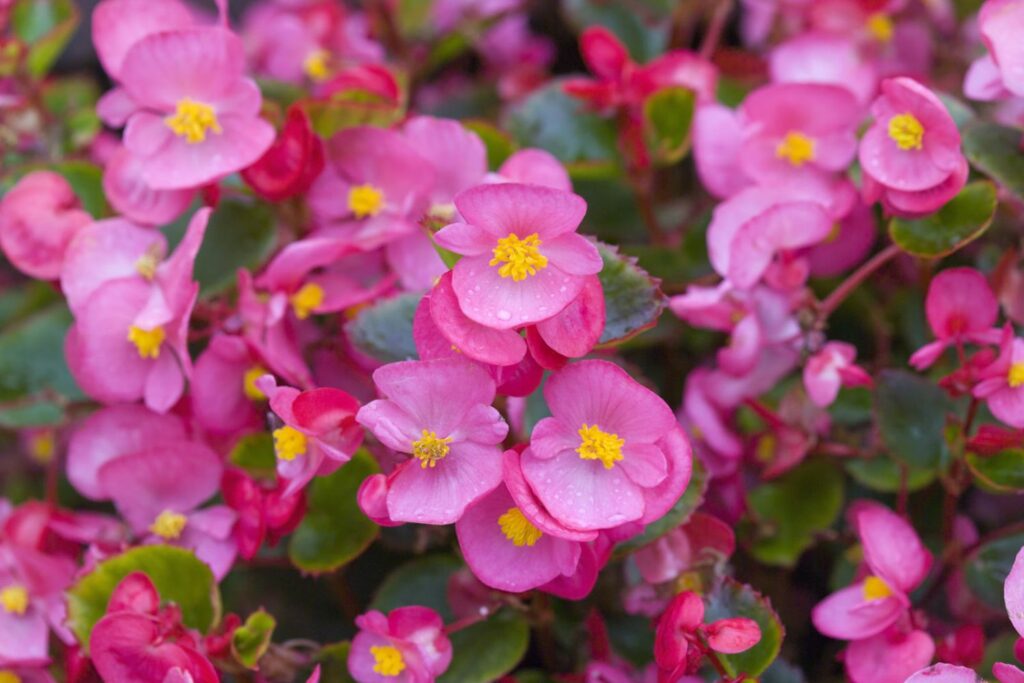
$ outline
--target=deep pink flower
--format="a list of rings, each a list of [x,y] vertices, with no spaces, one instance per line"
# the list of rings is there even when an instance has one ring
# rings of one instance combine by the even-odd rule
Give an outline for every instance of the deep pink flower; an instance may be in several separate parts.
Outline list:
[[[942,661],[969,666],[978,666],[984,658],[985,642],[985,632],[981,625],[976,623],[967,623],[959,626],[938,641],[936,649],[936,658]]]
[[[75,572],[75,562],[69,558],[50,555],[3,541],[0,545],[0,635],[0,668],[13,667],[32,667],[49,663],[49,633],[51,628],[67,642],[74,642],[65,627],[66,609],[64,591],[70,584]]]
[[[905,679],[905,683],[983,683],[981,679],[974,670],[963,666],[941,662],[920,670]]]
[[[195,363],[190,392],[192,409],[197,421],[210,433],[229,434],[260,425],[263,417],[266,397],[254,382],[268,372],[259,356],[242,337],[216,333]]]
[[[1019,429],[1024,427],[1024,339],[1013,337],[1008,324],[1000,346],[1000,352],[996,360],[979,372],[979,381],[972,392],[975,397],[985,399],[989,409],[995,417],[1006,424]]]
[[[961,346],[967,343],[982,344],[998,344],[1003,334],[995,326],[999,308],[996,298],[984,275],[973,268],[951,268],[938,273],[930,282],[925,304],[926,316],[936,340],[918,349],[910,358],[909,363],[918,370],[923,370],[931,366],[949,346]]]
[[[808,359],[803,370],[803,383],[812,402],[819,407],[826,407],[832,404],[837,397],[840,387],[872,386],[872,379],[868,373],[854,363],[856,356],[856,347],[848,343],[832,341],[825,344],[822,349]]]
[[[1010,621],[1020,636],[1024,639],[1024,547],[1018,553],[1004,584],[1004,602]]]
[[[188,208],[196,197],[197,191],[191,188],[181,189],[153,189],[142,180],[143,162],[120,144],[117,148],[108,160],[104,168],[103,183],[104,193],[113,208],[124,217],[141,225],[149,225],[158,226],[170,223]],[[134,3],[139,0],[130,0]]]
[[[240,469],[228,469],[222,478],[221,487],[225,503],[239,514],[233,531],[238,547],[238,552],[245,559],[249,560],[256,556],[264,542],[274,545],[283,537],[295,529],[303,518],[306,508],[306,499],[302,490],[288,496],[285,491],[289,483],[281,479],[272,486],[259,483]]]
[[[260,196],[270,201],[277,202],[306,192],[324,168],[325,156],[323,140],[313,131],[309,117],[302,108],[293,104],[288,108],[285,121],[276,140],[256,162],[242,171],[242,177]]]
[[[761,638],[761,632],[757,623],[751,619],[739,617],[718,620],[709,624],[704,624],[705,607],[702,598],[691,590],[676,595],[658,622],[655,640],[654,655],[659,671],[659,680],[676,681],[682,675],[696,673],[703,657],[701,641],[705,641],[708,649],[725,654],[732,654],[745,651],[757,644]]]
[[[491,404],[495,395],[495,383],[483,368],[464,360],[456,358],[392,363],[373,372],[374,381],[384,398],[372,402],[360,409],[356,419],[390,449],[413,456],[398,466],[387,482],[386,505],[389,518],[395,521],[434,524],[448,524],[459,520],[467,506],[495,488],[501,480],[501,452],[499,445],[508,432],[508,426]]]
[[[671,581],[703,559],[724,559],[730,557],[735,549],[735,534],[731,527],[714,516],[701,512],[696,512],[682,525],[674,529],[653,543],[641,548],[634,554],[633,558],[641,575],[646,582],[654,584]]]
[[[431,683],[447,669],[452,657],[452,648],[440,616],[429,608],[418,606],[396,608],[386,616],[379,611],[370,611],[356,618],[356,625],[360,630],[353,639],[348,659],[348,671],[358,683]]]

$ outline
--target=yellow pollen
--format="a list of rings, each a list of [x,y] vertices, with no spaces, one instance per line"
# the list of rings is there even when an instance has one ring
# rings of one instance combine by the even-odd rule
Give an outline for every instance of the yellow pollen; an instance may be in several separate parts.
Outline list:
[[[373,667],[373,671],[383,676],[397,676],[403,672],[406,667],[400,651],[396,648],[392,646],[371,646],[370,651],[374,658],[375,662]]]
[[[614,463],[623,459],[622,450],[625,441],[614,434],[604,432],[596,425],[590,426],[585,423],[578,431],[581,438],[581,444],[576,450],[582,460],[600,460],[605,469],[612,469]]]
[[[448,455],[450,448],[448,444],[452,441],[452,437],[439,438],[434,431],[429,431],[425,429],[421,430],[422,438],[417,440],[412,443],[412,452],[413,456],[421,460],[421,468],[436,467],[437,461],[442,459]]]
[[[289,426],[285,426],[272,431],[276,455],[281,459],[287,461],[292,461],[297,457],[305,454],[307,450],[307,438],[305,434]]]
[[[815,140],[797,131],[789,131],[776,148],[776,157],[787,160],[792,166],[799,167],[815,158]]]
[[[894,31],[893,23],[890,17],[886,14],[882,12],[878,12],[869,16],[866,25],[868,32],[880,42],[886,43],[892,40]]]
[[[772,433],[765,433],[758,441],[755,450],[755,459],[761,463],[768,463],[772,461],[775,456],[777,448],[777,437]]]
[[[675,580],[675,587],[677,592],[692,591],[699,592],[703,592],[704,588],[701,574],[697,571],[688,571],[683,573]]]
[[[147,251],[136,261],[135,266],[136,270],[141,276],[147,280],[152,280],[155,275],[159,260],[158,255],[153,251]]]
[[[382,209],[384,205],[384,192],[370,183],[351,187],[348,196],[348,206],[351,212],[359,219],[377,215]]]
[[[0,590],[0,604],[6,612],[18,615],[22,615],[27,611],[29,604],[29,597],[27,589],[19,585],[11,585]]]
[[[0,683],[22,683],[22,679],[18,675],[12,671],[8,670],[0,670]]]
[[[163,510],[156,518],[149,528],[152,533],[166,540],[175,540],[179,538],[187,524],[187,517],[183,514],[174,512],[170,510]]]
[[[875,600],[885,598],[891,596],[892,592],[888,584],[882,579],[876,576],[868,576],[865,580],[863,586],[863,596],[865,600]]]
[[[321,49],[317,49],[310,53],[305,59],[303,63],[303,69],[306,75],[313,81],[322,81],[327,79],[330,75],[329,60],[330,62],[330,54],[327,50]]]
[[[1010,367],[1007,378],[1008,383],[1011,388],[1017,388],[1022,385],[1024,385],[1024,362],[1017,361],[1013,363]]]
[[[923,125],[912,113],[905,113],[891,117],[888,126],[888,134],[897,144],[901,150],[921,150],[924,131]]]
[[[825,244],[831,244],[835,242],[840,237],[842,228],[840,222],[835,222],[832,227],[829,233],[823,242]]]
[[[312,283],[307,283],[294,294],[291,296],[290,301],[296,316],[300,319],[306,319],[318,307],[322,304],[325,296],[323,288],[316,284]]]
[[[47,464],[51,462],[56,450],[56,445],[55,434],[53,430],[43,430],[33,435],[29,442],[30,454],[35,461],[41,464]]]
[[[516,234],[511,233],[506,237],[498,240],[497,246],[493,250],[493,257],[489,262],[490,267],[500,265],[499,275],[504,278],[510,277],[515,281],[521,281],[546,267],[548,259],[540,253],[539,248],[541,242],[537,233],[533,233],[521,240]]]
[[[159,357],[161,345],[165,339],[165,333],[162,326],[157,326],[150,330],[145,330],[136,326],[130,327],[127,339],[135,345],[141,358],[145,358],[155,359]]]
[[[212,129],[214,133],[220,134],[222,130],[218,122],[214,109],[209,105],[186,98],[182,98],[178,103],[175,114],[165,118],[164,122],[176,135],[185,137],[187,144],[194,144],[202,142],[206,139],[207,131]]]
[[[243,392],[251,401],[259,401],[265,399],[266,395],[256,386],[256,381],[268,372],[263,366],[256,365],[247,370],[243,377]]]
[[[541,531],[528,520],[518,507],[513,507],[499,517],[498,522],[500,528],[505,537],[518,547],[527,546],[532,547],[543,535]]]

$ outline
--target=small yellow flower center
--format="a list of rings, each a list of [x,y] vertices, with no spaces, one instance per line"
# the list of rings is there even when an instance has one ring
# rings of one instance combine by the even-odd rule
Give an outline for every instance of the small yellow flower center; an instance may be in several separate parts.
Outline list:
[[[500,528],[505,537],[517,547],[527,546],[532,547],[543,535],[541,531],[528,520],[518,507],[513,507],[499,517],[498,522]]]
[[[865,580],[863,586],[863,596],[865,600],[874,600],[886,598],[892,595],[892,591],[888,584],[882,579],[876,576],[868,576]]]
[[[1024,385],[1024,362],[1017,361],[1013,363],[1010,367],[1007,378],[1008,383],[1011,388],[1017,388],[1022,385]]]
[[[777,448],[777,439],[774,433],[765,433],[757,442],[755,450],[755,459],[761,463],[769,463],[774,459]]]
[[[251,401],[259,401],[265,399],[266,395],[257,387],[256,382],[263,375],[267,374],[267,370],[261,366],[257,365],[247,370],[244,374],[243,379],[243,392]]]
[[[51,462],[56,450],[56,443],[54,431],[48,429],[37,432],[30,438],[29,443],[30,454],[35,461],[41,464],[47,464]]]
[[[330,54],[327,50],[321,49],[317,49],[310,53],[305,59],[303,63],[303,69],[306,75],[313,81],[322,81],[327,79],[330,75],[329,60],[330,62]]]
[[[6,612],[18,615],[22,615],[27,611],[29,604],[29,595],[27,589],[20,585],[11,585],[0,590],[0,604]]]
[[[614,434],[604,432],[596,425],[591,426],[584,423],[578,431],[582,443],[576,450],[582,460],[600,460],[606,469],[611,469],[615,463],[623,459],[622,451],[625,441]]]
[[[882,12],[876,12],[868,17],[866,27],[868,31],[874,38],[880,42],[886,43],[892,40],[894,32],[894,26],[891,18],[886,14]]]
[[[127,339],[135,345],[141,358],[145,358],[155,359],[159,357],[161,346],[165,338],[165,332],[162,326],[157,326],[151,330],[145,330],[136,326],[130,327]]]
[[[776,156],[781,159],[786,159],[792,166],[799,167],[815,158],[815,140],[797,131],[789,131],[776,148]]]
[[[291,296],[290,301],[296,316],[300,319],[307,319],[311,313],[322,304],[325,296],[323,288],[314,283],[307,283],[294,294]]]
[[[425,429],[421,430],[422,437],[412,443],[412,455],[421,460],[421,468],[436,467],[437,462],[447,456],[450,450],[450,446],[448,444],[452,441],[452,437],[439,438],[434,431],[429,431]]]
[[[693,591],[701,593],[704,592],[704,583],[699,571],[688,571],[683,573],[675,580],[675,587],[677,592]]]
[[[203,142],[206,137],[207,131],[212,129],[214,133],[220,134],[222,130],[217,119],[215,111],[210,105],[192,100],[188,98],[183,98],[177,104],[175,115],[165,117],[164,122],[176,135],[185,137],[187,144],[193,144]]]
[[[166,540],[175,540],[180,537],[187,524],[187,517],[183,514],[174,512],[170,510],[163,510],[156,518],[149,528],[152,533]]]
[[[0,683],[22,683],[22,679],[18,675],[12,671],[8,670],[0,670]]]
[[[136,270],[141,276],[147,280],[152,280],[156,273],[157,266],[159,265],[159,257],[154,251],[150,250],[145,253],[136,261],[135,266]]]
[[[892,117],[889,122],[888,131],[890,138],[894,140],[900,149],[905,151],[922,149],[922,144],[924,129],[920,121],[911,113],[904,113]]]
[[[382,190],[370,184],[365,184],[351,187],[348,196],[348,206],[351,212],[359,219],[377,215],[382,209],[384,205],[384,194]]]
[[[291,461],[307,452],[307,438],[305,434],[289,426],[284,426],[273,431],[273,436],[276,455],[281,459],[287,461]]]
[[[373,671],[383,676],[397,676],[403,672],[406,667],[400,651],[396,648],[392,646],[371,646],[370,651],[374,658],[375,662],[373,667]]]
[[[537,233],[532,234],[521,240],[515,233],[511,233],[506,237],[498,240],[497,246],[493,250],[493,257],[489,262],[490,266],[500,266],[499,275],[504,278],[511,278],[515,281],[521,281],[530,276],[536,275],[538,271],[546,267],[548,260],[539,250],[541,242]]]

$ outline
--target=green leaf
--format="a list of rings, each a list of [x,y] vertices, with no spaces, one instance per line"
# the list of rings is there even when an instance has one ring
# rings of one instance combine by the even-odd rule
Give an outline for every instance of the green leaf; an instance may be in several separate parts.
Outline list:
[[[411,605],[420,605],[428,607],[439,613],[446,622],[454,618],[447,601],[447,584],[452,575],[464,565],[453,556],[440,554],[420,558],[407,562],[390,573],[379,586],[370,605],[370,609],[375,609],[385,613],[399,607]]]
[[[0,400],[10,400],[42,392],[53,392],[72,400],[82,399],[83,395],[71,376],[64,359],[63,342],[73,318],[65,305],[61,304],[53,306],[30,316],[0,333]]]
[[[509,135],[486,120],[478,119],[462,121],[465,127],[479,136],[485,145],[487,154],[488,166],[491,170],[495,170],[510,156],[516,151],[516,144]]]
[[[935,213],[919,219],[893,218],[889,224],[889,234],[894,243],[909,254],[927,258],[937,258],[949,255],[982,235],[989,227],[995,214],[997,200],[995,186],[986,180],[967,184],[960,193]]]
[[[966,459],[967,464],[972,473],[980,483],[999,492],[1016,492],[1024,490],[1024,449],[1016,448],[1005,450],[990,456],[983,456],[973,453],[968,453]]]
[[[348,640],[323,646],[317,654],[316,661],[321,668],[320,683],[356,683],[348,671],[347,662],[351,645]]]
[[[212,214],[200,249],[195,262],[194,275],[200,286],[200,295],[210,295],[218,293],[232,286],[236,280],[238,268],[254,270],[263,263],[275,247],[277,237],[272,213],[268,206],[262,203],[245,203],[234,200],[227,200],[220,203]],[[187,223],[179,223],[174,227],[182,229],[182,236]]]
[[[241,438],[234,446],[229,456],[231,463],[245,470],[251,475],[263,478],[274,478],[276,470],[276,459],[272,435],[266,431],[248,434]]]
[[[614,557],[619,558],[628,554],[655,541],[687,521],[691,515],[703,501],[708,486],[708,473],[698,460],[694,459],[691,479],[684,493],[668,512],[661,518],[647,525],[642,534],[619,544],[615,548]]]
[[[72,0],[18,0],[11,10],[11,25],[15,35],[30,46],[26,62],[27,69],[32,76],[39,77],[45,75],[54,64],[73,33],[79,21],[79,13]]]
[[[985,543],[969,555],[964,565],[964,575],[967,585],[978,598],[992,607],[1001,611],[1005,609],[1004,603],[1003,586],[1016,556],[1024,544],[1024,534],[1014,534]]]
[[[94,164],[83,161],[65,161],[48,168],[64,177],[71,186],[86,211],[95,218],[102,218],[111,214],[102,185],[102,169]]]
[[[377,536],[380,528],[364,515],[356,500],[357,489],[367,477],[379,471],[375,460],[367,451],[360,449],[351,460],[331,475],[315,478],[308,490],[308,509],[305,517],[290,539],[288,549],[289,557],[298,568],[309,573],[333,572],[359,556]]]
[[[742,673],[748,676],[756,677],[766,670],[779,654],[785,630],[779,618],[768,599],[755,591],[748,585],[742,584],[730,578],[724,578],[707,597],[705,622],[709,623],[721,619],[735,617],[744,617],[752,619],[757,622],[761,630],[761,640],[751,648],[743,652],[730,655],[720,654],[719,658],[729,675],[736,676]]]
[[[875,394],[875,408],[882,437],[892,458],[908,465],[922,469],[935,470],[941,467],[947,458],[948,452],[944,436],[945,417],[950,405],[945,393],[934,383],[920,376],[901,370],[885,370],[880,375]]]
[[[231,648],[232,653],[236,660],[248,669],[256,669],[259,661],[266,652],[270,645],[273,632],[276,626],[276,619],[261,608],[249,616],[244,624],[238,627],[232,635]]]
[[[621,254],[616,247],[599,243],[598,248],[603,261],[603,267],[599,275],[605,297],[606,321],[599,343],[606,344],[624,340],[654,326],[667,303],[667,299],[660,289],[660,282],[638,266],[635,258]]]
[[[885,454],[870,458],[849,459],[844,462],[844,467],[854,480],[872,490],[884,493],[896,493],[901,491],[903,474],[902,467],[907,467],[907,480],[906,485],[909,492],[921,490],[931,484],[936,479],[936,471],[932,469],[924,469],[902,465]]]
[[[328,139],[343,129],[359,126],[389,126],[401,119],[404,114],[404,107],[400,104],[371,92],[362,90],[348,90],[336,94],[327,100],[303,100],[302,106],[309,116],[314,130],[320,137]]]
[[[217,622],[220,612],[220,595],[211,570],[190,551],[177,547],[158,545],[145,545],[130,550],[101,562],[88,574],[77,581],[68,591],[68,624],[81,643],[87,644],[93,627],[105,614],[107,605],[114,590],[123,578],[132,572],[141,571],[153,581],[164,603],[172,602],[180,607],[184,624],[205,633]]]
[[[51,426],[60,424],[65,417],[63,408],[56,403],[44,400],[38,400],[27,403],[11,406],[0,409],[0,427],[8,429],[20,429],[34,427]]]
[[[754,488],[747,496],[750,513],[757,523],[757,535],[751,547],[752,554],[764,564],[792,567],[801,555],[813,542],[818,533],[832,526],[841,511],[843,503],[843,478],[838,468],[829,460],[811,460],[775,479]]]
[[[530,630],[524,615],[504,609],[488,619],[451,634],[453,657],[449,668],[437,679],[438,683],[491,683],[512,670],[524,656],[528,647]]]
[[[692,90],[682,87],[674,86],[660,89],[645,100],[643,109],[645,126],[644,130],[648,148],[657,163],[669,165],[682,159],[689,149],[691,126],[695,108],[695,96]]]
[[[977,122],[968,126],[962,135],[965,154],[976,168],[998,182],[1008,191],[1014,194],[1019,199],[1024,200],[1024,155],[1020,151],[1022,132],[1018,129],[1006,127],[994,123]]]
[[[422,297],[420,293],[405,293],[388,299],[382,299],[360,310],[356,316],[345,324],[345,331],[352,343],[362,352],[385,363],[418,358],[412,334],[413,317]]]
[[[563,93],[561,82],[556,81],[537,90],[513,108],[508,115],[507,128],[521,147],[537,147],[545,149],[564,162],[615,161],[618,157],[614,123],[586,110],[585,105]]]

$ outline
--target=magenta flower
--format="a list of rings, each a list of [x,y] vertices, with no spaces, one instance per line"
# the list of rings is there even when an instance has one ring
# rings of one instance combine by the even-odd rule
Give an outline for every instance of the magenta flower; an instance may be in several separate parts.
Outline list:
[[[439,245],[465,256],[454,266],[452,285],[462,311],[472,320],[494,329],[508,329],[550,318],[566,307],[582,290],[586,276],[600,272],[602,261],[594,244],[575,232],[586,210],[586,203],[578,195],[538,186],[508,183],[478,186],[456,196],[455,204],[464,222],[449,225],[434,235]]]
[[[805,32],[775,46],[770,55],[769,66],[772,81],[778,83],[821,83],[845,88],[855,96],[858,103],[866,105],[874,94],[877,86],[877,75],[875,66],[864,57],[860,48],[852,37],[823,31],[819,32]]]
[[[870,375],[854,363],[856,356],[856,347],[848,343],[832,341],[825,344],[822,349],[808,359],[803,370],[803,382],[809,398],[817,406],[826,407],[832,404],[837,397],[840,387],[871,386],[872,380]]]
[[[370,611],[356,618],[356,625],[360,630],[353,639],[348,658],[348,671],[358,683],[429,683],[445,672],[451,662],[452,648],[440,616],[429,608],[418,606],[396,608],[386,616],[379,611]]]
[[[932,279],[926,296],[925,309],[928,321],[936,340],[918,349],[910,358],[910,364],[918,370],[923,370],[931,366],[948,347],[955,346],[960,347],[967,343],[982,344],[998,344],[1002,337],[1001,331],[995,327],[999,306],[995,296],[984,275],[973,268],[951,268],[941,272]]]
[[[488,182],[507,182],[537,185],[568,191],[572,191],[572,185],[571,180],[564,166],[551,154],[545,150],[533,148],[526,148],[518,151],[509,156],[502,164],[496,173],[488,176]]]
[[[657,487],[668,479],[670,470],[686,469],[688,478],[689,463],[671,463],[664,439],[678,427],[669,407],[653,392],[638,384],[622,369],[607,361],[589,360],[572,364],[552,375],[544,386],[544,396],[553,416],[540,421],[533,430],[530,449],[522,458],[523,474],[543,505],[565,526],[580,530],[606,529],[647,517]],[[675,494],[681,493],[686,484],[684,480]]]
[[[76,570],[75,563],[69,558],[45,554],[36,550],[15,545],[6,539],[0,546],[0,635],[0,669],[11,667],[32,667],[47,664],[49,660],[49,632],[51,628],[68,643],[74,642],[64,625],[66,617],[65,589],[69,586]]]
[[[633,558],[644,581],[653,584],[663,583],[673,580],[696,563],[708,557],[729,558],[734,551],[736,543],[734,530],[724,522],[713,516],[702,512],[695,512],[686,522],[651,544],[641,548],[634,554]]]
[[[851,683],[901,683],[914,672],[932,661],[935,650],[934,640],[926,631],[912,628],[905,624],[895,624],[882,632],[868,638],[852,641],[844,653],[846,671]]]
[[[676,596],[658,622],[655,639],[654,655],[659,671],[659,680],[674,681],[683,675],[696,673],[700,666],[704,647],[723,654],[732,654],[745,651],[757,644],[761,638],[760,628],[754,620],[742,617],[721,619],[709,624],[704,623],[705,608],[703,600],[697,593],[686,591]]]
[[[193,13],[185,4],[176,0],[156,0],[142,4],[136,0],[104,0],[96,5],[91,18],[92,38],[98,56],[103,67],[112,79],[119,82],[129,49],[142,38],[163,31],[188,28],[194,24]]]
[[[905,679],[905,683],[981,683],[982,680],[973,669],[961,666],[945,663],[939,663],[920,670]]]
[[[118,146],[105,165],[103,179],[103,190],[112,207],[123,216],[142,225],[163,225],[171,222],[187,210],[195,198],[197,191],[191,188],[181,189],[155,189],[146,184],[142,178],[144,162],[122,146]]]
[[[903,616],[910,607],[909,593],[924,580],[932,564],[932,555],[924,546],[908,522],[880,504],[860,500],[850,515],[863,548],[866,573],[860,581],[831,595],[817,605],[812,612],[812,621],[819,631],[830,637],[847,640],[862,640],[883,632]]]
[[[250,427],[258,427],[261,423],[266,396],[256,385],[256,381],[268,372],[259,356],[243,338],[234,335],[216,334],[196,361],[191,384],[191,406],[196,419],[208,432],[218,434],[236,433]]]
[[[861,140],[859,156],[864,175],[864,193],[869,202],[881,200],[888,211],[901,216],[918,216],[934,212],[956,195],[966,182],[968,165],[960,149],[961,139],[955,123],[943,104],[931,91],[912,79],[902,77],[882,81],[882,95],[871,105],[875,122]]]
[[[1022,71],[1024,55],[1019,38],[1020,32],[1024,27],[1024,4],[1018,0],[989,0],[982,4],[978,17],[978,28],[989,53],[974,62],[965,79],[964,92],[973,99],[986,100],[1001,99],[1014,96],[1024,96],[1024,75]]]
[[[1008,325],[1007,326],[997,359],[980,371],[978,384],[974,388],[973,393],[975,397],[985,399],[989,409],[995,417],[1006,424],[1019,429],[1024,427],[1024,339],[1012,336]]]
[[[499,445],[508,433],[508,426],[491,404],[495,395],[495,383],[481,367],[461,359],[394,362],[373,372],[374,382],[384,398],[371,402],[360,409],[356,419],[390,449],[413,456],[399,466],[388,479],[386,506],[389,518],[394,521],[433,524],[448,524],[459,520],[467,506],[495,488],[501,480],[501,451]]]

